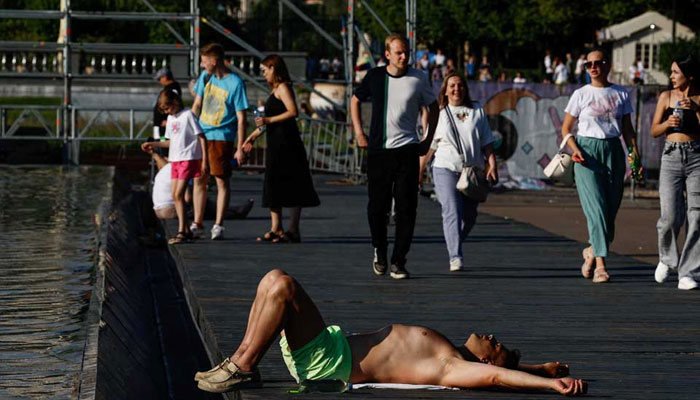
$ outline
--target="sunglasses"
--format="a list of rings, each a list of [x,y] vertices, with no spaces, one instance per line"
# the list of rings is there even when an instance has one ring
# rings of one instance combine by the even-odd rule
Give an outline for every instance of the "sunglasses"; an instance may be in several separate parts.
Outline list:
[[[588,61],[584,63],[584,65],[586,69],[590,69],[593,67],[597,67],[601,68],[607,64],[607,61],[605,60],[599,60],[601,61],[595,60],[597,61]]]

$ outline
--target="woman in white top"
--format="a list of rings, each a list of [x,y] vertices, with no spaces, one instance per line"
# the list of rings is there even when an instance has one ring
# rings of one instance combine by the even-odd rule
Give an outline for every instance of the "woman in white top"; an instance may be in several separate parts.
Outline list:
[[[555,57],[554,83],[558,85],[562,85],[567,84],[569,79],[568,74],[568,70],[563,62],[559,57]]]
[[[494,183],[498,181],[496,161],[492,144],[494,139],[483,109],[478,103],[471,101],[465,79],[459,75],[452,73],[447,76],[441,87],[438,99],[441,109],[433,143],[429,154],[434,154],[433,177],[437,194],[442,207],[443,228],[449,256],[451,272],[463,269],[463,258],[461,243],[466,238],[476,221],[478,202],[466,197],[455,188],[464,163],[483,168],[487,159],[486,178]],[[463,155],[459,154],[454,132],[450,120],[450,116],[455,123]]]
[[[601,50],[595,50],[588,53],[585,66],[591,78],[591,83],[577,90],[573,93],[565,110],[565,117],[561,132],[564,137],[572,132],[574,124],[578,119],[578,132],[576,138],[570,137],[567,142],[575,162],[574,173],[578,194],[587,221],[590,246],[582,251],[584,260],[581,271],[585,278],[592,278],[595,284],[609,281],[610,277],[606,269],[605,259],[608,255],[609,246],[614,237],[616,215],[622,199],[624,180],[626,169],[625,152],[619,138],[622,134],[627,146],[631,148],[635,156],[639,157],[634,131],[631,121],[632,108],[628,92],[623,88],[608,82],[607,78],[611,65]]]

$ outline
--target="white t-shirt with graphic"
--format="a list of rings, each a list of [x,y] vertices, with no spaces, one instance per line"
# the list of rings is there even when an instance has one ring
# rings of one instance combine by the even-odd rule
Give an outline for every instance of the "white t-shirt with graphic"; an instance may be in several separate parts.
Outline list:
[[[473,101],[471,109],[465,106],[447,106],[440,111],[432,146],[436,151],[433,167],[444,168],[456,172],[461,172],[464,163],[483,168],[485,163],[482,149],[495,141],[483,108],[477,103]],[[459,155],[450,122],[447,115],[447,111],[451,113],[456,124],[464,156]]]
[[[589,84],[575,91],[569,100],[565,112],[578,119],[578,136],[602,139],[619,137],[621,133],[623,116],[633,112],[628,92],[623,88],[614,84],[607,87],[595,87]]]
[[[169,115],[167,121],[165,137],[170,140],[169,157],[170,162],[202,159],[202,150],[197,135],[204,134],[195,115],[190,109],[186,108],[176,115]]]

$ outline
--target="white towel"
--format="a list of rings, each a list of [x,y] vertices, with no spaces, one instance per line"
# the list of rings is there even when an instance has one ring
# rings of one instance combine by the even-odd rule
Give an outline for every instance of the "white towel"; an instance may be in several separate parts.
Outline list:
[[[390,383],[362,383],[358,384],[353,384],[350,386],[350,390],[365,389],[389,389],[412,390],[417,390],[421,389],[426,390],[459,390],[459,388],[448,387],[444,386],[434,385],[416,385],[412,384]]]

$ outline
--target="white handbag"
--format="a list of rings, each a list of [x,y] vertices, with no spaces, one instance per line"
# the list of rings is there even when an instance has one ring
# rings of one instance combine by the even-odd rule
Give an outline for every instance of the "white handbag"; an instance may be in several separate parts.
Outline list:
[[[456,184],[456,188],[467,197],[480,202],[486,201],[489,190],[488,182],[485,176],[485,171],[477,166],[468,165],[463,167],[461,174]]]
[[[455,188],[467,197],[480,202],[486,201],[489,190],[489,186],[484,169],[474,165],[467,164],[455,121],[454,121],[450,110],[446,108],[446,113],[450,124],[458,153],[463,159],[463,167]]]
[[[571,134],[567,134],[563,139],[560,146],[559,151],[551,160],[548,165],[544,169],[544,174],[549,178],[570,185],[574,183],[574,177],[573,175],[574,171],[572,158],[569,154],[562,152],[569,138],[574,136]]]

